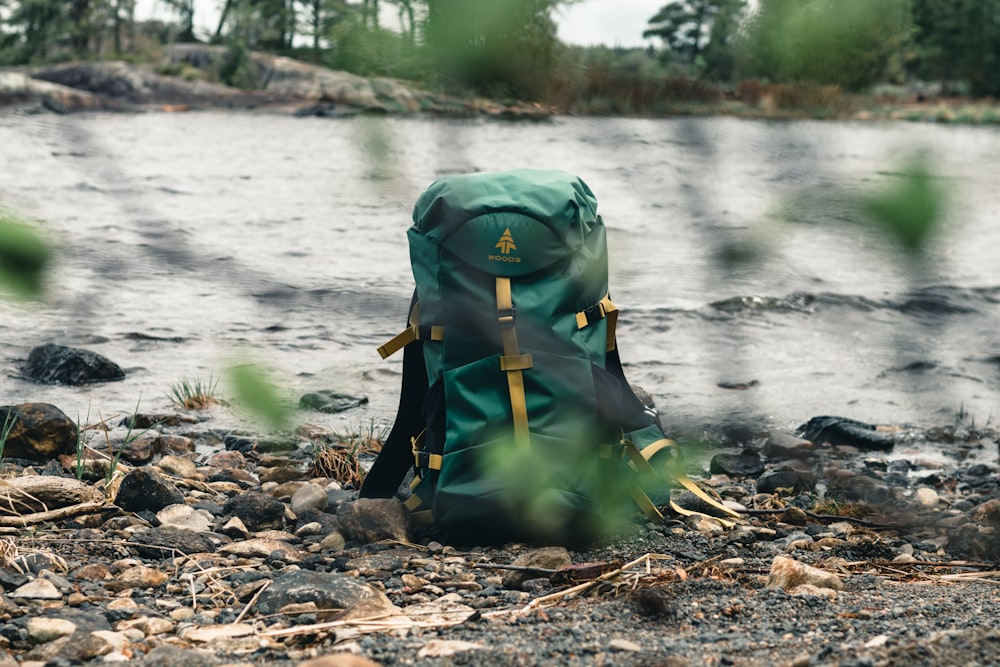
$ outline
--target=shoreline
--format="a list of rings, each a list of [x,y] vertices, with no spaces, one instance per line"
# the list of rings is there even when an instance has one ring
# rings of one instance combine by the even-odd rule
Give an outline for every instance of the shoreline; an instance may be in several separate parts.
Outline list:
[[[826,96],[811,104],[809,87],[775,86],[771,92],[756,85],[754,96],[741,101],[732,95],[716,102],[678,102],[662,112],[611,113],[582,113],[537,103],[448,96],[413,87],[409,82],[380,78],[365,78],[287,58],[258,53],[250,55],[262,78],[259,89],[239,89],[211,82],[198,73],[220,56],[225,47],[190,44],[175,45],[161,64],[112,61],[79,61],[36,67],[0,67],[0,107],[62,114],[91,111],[130,112],[182,112],[206,110],[233,110],[338,118],[367,113],[455,118],[483,117],[528,122],[563,116],[662,118],[725,116],[756,120],[897,121],[989,126],[1000,124],[1000,106],[991,100],[955,98],[918,98],[914,95],[867,96],[842,94],[831,103]]]

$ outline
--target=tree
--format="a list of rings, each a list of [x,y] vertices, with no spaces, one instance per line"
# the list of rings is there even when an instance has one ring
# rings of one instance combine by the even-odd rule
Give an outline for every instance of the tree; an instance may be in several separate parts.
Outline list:
[[[746,30],[744,74],[774,81],[840,85],[851,90],[859,90],[880,81],[899,80],[903,75],[903,55],[912,35],[913,25],[909,0],[759,0],[759,7]]]
[[[424,27],[425,42],[433,52],[438,71],[445,80],[455,86],[467,88],[496,97],[510,95],[538,100],[545,95],[557,45],[555,24],[550,16],[554,8],[566,2],[558,0],[493,0],[487,4],[464,0],[427,0],[427,12]]]
[[[945,91],[952,90],[959,81],[968,84],[969,90],[974,95],[1000,95],[1000,0],[913,0],[913,11],[916,28],[916,60],[913,70],[920,76],[940,81]]]
[[[690,64],[695,64],[706,48],[711,45],[713,40],[717,42],[716,46],[720,47],[732,38],[738,25],[739,18],[745,7],[745,0],[673,0],[659,10],[648,22],[651,27],[643,32],[643,37],[656,37],[661,38],[668,49]]]
[[[116,25],[115,16],[118,0],[22,0],[12,4],[4,22],[5,29],[0,32],[5,48],[0,60],[14,64],[40,61],[60,57],[76,57],[102,52]]]
[[[192,42],[197,40],[194,35],[195,7],[195,0],[163,0],[166,4],[178,14],[180,18],[180,27],[177,37],[177,41],[182,42]]]

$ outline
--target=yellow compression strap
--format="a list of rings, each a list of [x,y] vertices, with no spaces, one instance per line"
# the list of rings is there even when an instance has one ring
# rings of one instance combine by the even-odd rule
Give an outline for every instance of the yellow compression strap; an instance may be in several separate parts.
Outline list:
[[[610,351],[616,348],[616,327],[618,315],[618,308],[611,300],[608,294],[595,306],[587,310],[576,313],[576,322],[579,329],[583,329],[590,325],[592,321],[603,319],[607,319],[607,335],[606,350]]]
[[[377,349],[380,356],[385,359],[416,340],[421,340],[422,335],[420,324],[420,305],[418,301],[410,312],[409,321],[409,326]],[[429,328],[429,340],[442,341],[444,337],[443,327],[434,325]]]
[[[518,447],[526,448],[530,446],[525,390],[522,370],[532,367],[530,355],[521,355],[514,326],[514,314],[510,279],[506,277],[496,277],[496,299],[499,325],[502,339],[504,356],[500,360],[501,368],[507,375],[512,411],[515,442]]]
[[[701,500],[713,508],[733,518],[740,519],[740,515],[736,512],[720,503],[709,495],[684,473],[678,470],[674,470],[670,472],[670,477],[675,480]],[[676,446],[674,441],[667,439],[660,439],[641,449],[641,455],[647,463],[655,454],[664,449]],[[702,515],[704,513],[683,509],[671,500],[670,507],[677,513],[685,516]],[[732,527],[732,523],[718,517],[712,516],[728,527]]]

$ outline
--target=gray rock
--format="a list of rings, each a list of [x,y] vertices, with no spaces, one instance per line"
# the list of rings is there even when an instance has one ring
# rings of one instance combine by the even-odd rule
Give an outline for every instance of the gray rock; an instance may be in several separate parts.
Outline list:
[[[364,498],[341,504],[338,509],[338,516],[344,537],[365,544],[382,540],[411,541],[413,523],[411,514],[402,503],[395,499]]]
[[[159,559],[170,557],[176,553],[189,554],[214,552],[217,546],[214,540],[205,534],[171,528],[153,528],[143,532],[136,532],[130,540],[140,554]],[[221,540],[227,539],[216,535]]]
[[[291,506],[294,513],[298,516],[309,510],[317,510],[321,511],[326,509],[328,505],[328,498],[325,490],[314,484],[304,484],[291,496]]]
[[[710,472],[714,474],[723,474],[733,477],[756,477],[765,471],[764,461],[758,452],[752,449],[745,449],[738,454],[717,454],[710,460]]]
[[[262,614],[275,614],[287,605],[314,602],[319,610],[343,610],[338,619],[360,618],[396,612],[396,608],[382,592],[354,577],[337,573],[321,573],[305,570],[298,570],[278,575],[273,579],[270,587],[264,591],[256,605],[257,611]]]
[[[258,492],[246,492],[230,498],[223,506],[223,512],[226,517],[238,517],[250,531],[255,532],[272,529],[282,529],[284,520],[285,504],[270,495]]]
[[[773,494],[779,489],[791,489],[792,495],[812,490],[815,486],[817,481],[816,475],[808,471],[792,470],[781,470],[764,474],[756,480],[756,489],[758,493]]]
[[[540,577],[540,571],[557,570],[572,563],[571,557],[567,549],[563,547],[545,547],[530,551],[517,557],[511,565],[519,569],[507,571],[503,576],[503,586],[512,589],[520,589],[525,582]]]
[[[179,648],[164,644],[156,647],[138,661],[139,667],[177,667],[181,666],[188,667],[214,667],[223,663],[222,661],[202,651]]]
[[[299,401],[299,407],[303,409],[310,409],[324,413],[333,414],[343,412],[369,403],[367,397],[359,397],[343,394],[329,390],[309,393],[302,396]]]
[[[157,512],[170,505],[184,503],[184,495],[167,479],[153,468],[140,467],[132,470],[122,481],[115,501],[116,505],[127,511],[134,512],[146,511]]]
[[[196,532],[208,532],[211,527],[211,521],[205,515],[186,504],[177,504],[166,507],[156,514],[162,528],[171,528]]]
[[[125,374],[121,367],[101,355],[88,350],[69,347],[52,343],[49,343],[32,349],[22,371],[26,377],[41,382],[51,384],[81,385],[99,382],[120,381],[125,379]]]
[[[3,453],[5,457],[21,458],[36,462],[45,462],[65,453],[74,452],[77,444],[77,425],[56,406],[44,403],[27,403],[18,405],[0,407],[0,429],[8,419],[14,419]]]

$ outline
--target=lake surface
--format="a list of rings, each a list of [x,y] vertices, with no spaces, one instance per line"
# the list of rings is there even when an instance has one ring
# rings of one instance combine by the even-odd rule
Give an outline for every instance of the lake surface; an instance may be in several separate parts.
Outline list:
[[[669,428],[748,419],[790,429],[816,415],[833,414],[878,423],[937,425],[963,415],[980,425],[997,418],[1000,405],[1000,129],[899,123],[773,122],[730,119],[599,119],[567,117],[539,123],[370,117],[333,120],[265,114],[201,112],[184,114],[0,115],[0,204],[39,222],[60,250],[44,303],[0,305],[0,403],[51,401],[72,417],[120,412],[167,410],[169,385],[183,378],[217,378],[229,364],[250,360],[265,366],[292,397],[323,388],[369,397],[369,405],[335,417],[308,412],[303,419],[335,425],[390,424],[396,410],[401,356],[382,362],[374,349],[402,327],[412,285],[405,234],[415,198],[440,174],[524,167],[560,168],[579,174],[595,192],[609,232],[612,295],[622,310],[618,342],[631,379],[653,394]],[[949,198],[946,225],[922,261],[907,261],[887,240],[854,222],[851,200],[893,186],[905,161],[922,150]],[[128,372],[127,381],[79,388],[39,386],[16,377],[31,348],[46,341],[85,347],[119,362]],[[719,260],[733,246],[757,248],[752,261],[735,263]],[[240,414],[219,410],[215,419],[239,425]]]

